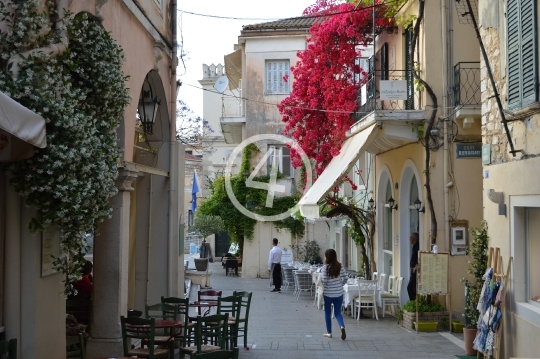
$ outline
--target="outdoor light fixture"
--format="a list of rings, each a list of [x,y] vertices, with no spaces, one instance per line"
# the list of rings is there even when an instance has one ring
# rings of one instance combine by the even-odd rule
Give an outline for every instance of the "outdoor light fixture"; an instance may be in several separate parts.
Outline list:
[[[373,210],[372,211],[376,209],[374,208],[376,208],[374,204],[375,202],[373,198],[371,198],[368,202],[369,210]]]
[[[182,81],[181,80],[177,80],[176,85],[176,95],[178,98],[179,91],[182,85]]]
[[[153,126],[155,122],[158,108],[160,104],[160,101],[157,96],[154,96],[151,85],[148,81],[148,78],[146,78],[143,84],[139,101],[138,106],[139,117],[143,127],[144,133],[152,134]]]
[[[398,208],[398,206],[399,205],[395,204],[395,201],[391,196],[388,200],[388,204],[390,208],[390,209],[395,210],[399,209]]]
[[[420,201],[418,197],[417,198],[414,202],[415,209],[420,213],[425,213],[425,208],[426,207],[422,206],[422,202]]]

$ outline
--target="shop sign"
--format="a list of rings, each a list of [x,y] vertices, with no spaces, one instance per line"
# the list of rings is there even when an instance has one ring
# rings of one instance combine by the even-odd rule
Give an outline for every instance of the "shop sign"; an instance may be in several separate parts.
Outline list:
[[[482,158],[482,144],[480,143],[460,143],[456,144],[456,158]]]

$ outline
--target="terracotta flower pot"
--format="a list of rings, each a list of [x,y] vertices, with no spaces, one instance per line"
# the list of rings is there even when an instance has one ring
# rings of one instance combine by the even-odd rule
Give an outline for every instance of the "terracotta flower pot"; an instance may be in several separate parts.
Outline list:
[[[473,347],[473,343],[477,333],[477,328],[463,328],[465,351],[466,355],[475,356],[476,356],[477,352]]]
[[[208,258],[201,259],[197,258],[195,258],[194,261],[196,270],[199,271],[206,271],[208,266]]]

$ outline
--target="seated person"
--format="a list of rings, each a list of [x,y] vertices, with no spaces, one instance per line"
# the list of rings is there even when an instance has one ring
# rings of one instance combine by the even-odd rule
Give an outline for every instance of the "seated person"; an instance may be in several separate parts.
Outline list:
[[[82,278],[75,282],[73,284],[74,289],[77,290],[77,296],[91,296],[93,289],[93,279],[92,274],[93,265],[91,261],[87,261],[83,266],[82,271]]]

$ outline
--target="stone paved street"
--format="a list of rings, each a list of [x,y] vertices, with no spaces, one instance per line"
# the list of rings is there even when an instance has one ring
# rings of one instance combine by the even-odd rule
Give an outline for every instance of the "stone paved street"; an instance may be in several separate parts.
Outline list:
[[[253,292],[249,323],[248,350],[241,348],[240,359],[265,359],[275,358],[298,359],[333,358],[341,359],[356,358],[368,359],[375,358],[401,359],[444,358],[456,358],[456,354],[463,355],[462,336],[445,333],[428,333],[418,334],[407,331],[397,324],[396,318],[389,316],[383,319],[362,319],[358,321],[349,316],[344,316],[348,339],[342,341],[339,336],[339,327],[333,318],[333,332],[336,338],[324,338],[325,328],[323,311],[313,307],[313,297],[303,292],[298,301],[293,297],[291,288],[288,292],[270,293],[269,279],[246,279],[226,276],[219,262],[211,264],[212,274],[211,285],[213,289],[222,290],[224,296],[232,294],[233,290],[248,291]]]

